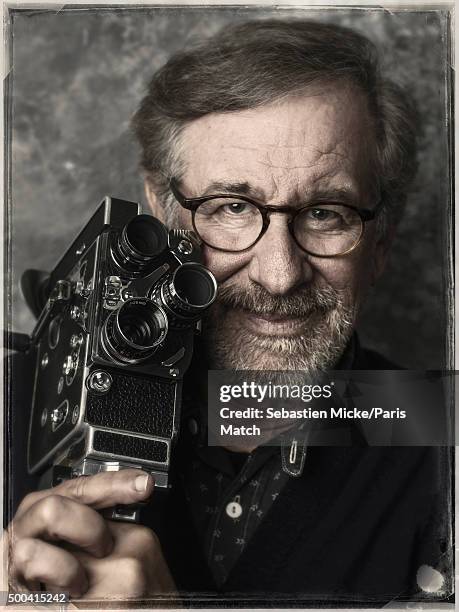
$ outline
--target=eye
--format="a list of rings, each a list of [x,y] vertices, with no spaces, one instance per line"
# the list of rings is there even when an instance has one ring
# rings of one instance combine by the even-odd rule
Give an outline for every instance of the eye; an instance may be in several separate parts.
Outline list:
[[[236,223],[247,225],[257,220],[260,215],[256,206],[246,201],[228,198],[212,198],[198,207],[195,219],[213,223],[228,224],[234,225]]]
[[[327,221],[338,220],[341,216],[340,214],[332,210],[327,209],[323,208],[312,208],[307,211],[307,215],[312,219],[316,221]]]
[[[229,214],[240,215],[245,213],[252,212],[253,206],[245,202],[240,202],[234,201],[236,202],[231,202],[226,204],[222,207],[224,212]]]
[[[360,224],[360,219],[352,208],[343,206],[338,204],[326,204],[318,206],[314,206],[304,209],[302,214],[296,224],[302,226],[306,231],[327,232],[347,231]]]

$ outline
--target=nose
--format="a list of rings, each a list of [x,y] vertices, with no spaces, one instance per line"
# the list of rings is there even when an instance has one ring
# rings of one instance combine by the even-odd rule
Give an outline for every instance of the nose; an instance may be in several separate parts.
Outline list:
[[[287,294],[299,287],[311,281],[313,273],[307,254],[302,251],[294,241],[289,231],[286,216],[271,213],[270,222],[268,229],[261,239],[253,248],[251,252],[252,257],[249,263],[249,278],[254,282],[262,286],[273,295],[280,295]]]

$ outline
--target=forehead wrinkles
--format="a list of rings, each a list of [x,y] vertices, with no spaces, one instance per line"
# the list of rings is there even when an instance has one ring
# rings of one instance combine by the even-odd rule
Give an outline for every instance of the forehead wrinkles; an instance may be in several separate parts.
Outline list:
[[[353,161],[352,156],[341,151],[338,144],[330,149],[324,149],[320,144],[316,143],[312,147],[310,144],[299,147],[275,147],[267,149],[264,154],[256,162],[265,168],[273,170],[279,170],[288,172],[293,171],[303,171],[309,173],[314,173],[335,172],[343,169]]]
[[[273,146],[265,148],[261,145],[257,147],[251,147],[235,146],[225,143],[220,150],[218,157],[208,158],[204,157],[194,169],[193,178],[197,179],[201,188],[205,188],[207,178],[214,178],[231,183],[236,179],[241,182],[246,181],[254,186],[260,186],[266,192],[266,196],[275,194],[282,191],[282,187],[296,186],[303,191],[317,182],[323,180],[328,182],[334,177],[347,182],[354,175],[352,159],[338,148],[328,151],[323,151],[314,146],[302,147],[293,146],[280,148]],[[247,156],[241,154],[242,150],[248,152]]]
[[[270,182],[278,183],[317,180],[317,176],[347,174],[346,180],[353,179],[359,181],[368,171],[368,119],[361,97],[353,95],[351,100],[341,91],[331,90],[322,95],[301,97],[275,105],[223,115],[208,115],[188,125],[182,133],[189,177],[195,179],[195,188],[205,187],[208,179],[218,180],[227,178],[237,180],[247,177],[252,178],[268,191]]]
[[[272,186],[278,193],[284,185],[297,186],[300,193],[314,187],[316,183],[321,182],[329,183],[332,178],[341,176],[341,182],[344,180],[349,181],[348,173],[352,176],[352,161],[346,154],[339,152],[338,146],[331,150],[325,151],[315,146],[285,147],[281,150],[272,148],[266,151],[266,155],[258,162],[266,171],[270,175]]]

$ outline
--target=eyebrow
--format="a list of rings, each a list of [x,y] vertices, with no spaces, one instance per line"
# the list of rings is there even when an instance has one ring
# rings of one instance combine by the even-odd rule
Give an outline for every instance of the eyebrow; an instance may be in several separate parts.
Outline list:
[[[325,188],[316,186],[308,194],[297,191],[292,199],[297,205],[306,205],[321,202],[338,202],[353,205],[358,204],[359,200],[358,194],[352,188],[344,187],[333,187]],[[248,196],[261,201],[265,198],[264,193],[261,189],[251,186],[249,182],[245,181],[239,182],[215,181],[209,184],[203,195],[217,195],[220,193],[240,195]]]
[[[353,205],[358,204],[360,199],[357,193],[352,188],[340,187],[332,188],[317,188],[311,191],[307,198],[311,203],[328,201],[337,202]]]
[[[204,191],[203,195],[212,195],[221,193],[225,193],[239,195],[243,195],[255,198],[256,199],[263,199],[264,195],[263,191],[250,185],[250,183],[246,181],[238,182],[214,181],[208,185],[207,189]]]

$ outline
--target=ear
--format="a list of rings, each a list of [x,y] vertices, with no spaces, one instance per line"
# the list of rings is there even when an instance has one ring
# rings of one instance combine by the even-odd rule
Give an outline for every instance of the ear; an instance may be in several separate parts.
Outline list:
[[[151,213],[163,223],[165,224],[164,210],[154,189],[148,177],[145,177],[144,182],[145,194],[148,205]]]
[[[386,266],[388,259],[391,246],[395,235],[396,226],[392,224],[387,229],[384,236],[379,238],[375,246],[371,278],[371,283],[373,286],[381,276]]]

